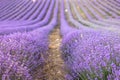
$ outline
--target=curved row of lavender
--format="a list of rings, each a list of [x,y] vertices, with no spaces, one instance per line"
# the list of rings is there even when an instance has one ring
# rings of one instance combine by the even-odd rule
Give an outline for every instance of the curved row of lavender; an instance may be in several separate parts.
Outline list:
[[[43,19],[46,13],[47,10],[48,12],[47,8],[49,8],[49,5],[47,5],[51,2],[47,1],[47,2],[44,0],[40,1],[42,2],[40,6],[40,4],[41,3],[37,2],[34,3],[38,3],[34,6],[33,7],[30,11],[30,12],[26,14],[26,15],[21,18],[23,20],[18,21],[14,20],[16,21],[11,20],[13,21],[2,21],[0,22],[2,25],[0,26],[4,26],[3,27],[8,25],[8,24],[12,26],[16,26],[12,24],[17,23],[15,24],[20,26],[23,25],[27,25],[25,24],[30,25],[31,25],[39,22]],[[37,7],[37,11],[36,9]],[[42,8],[43,8],[43,9],[42,10]],[[33,14],[33,12],[34,12],[34,13]],[[26,19],[28,20],[25,20]],[[7,24],[6,25],[6,23],[7,23]]]
[[[25,5],[26,7],[30,5],[31,1],[30,0],[27,5],[27,1],[26,3],[25,0],[24,1],[22,0],[21,0],[17,2],[20,2],[18,3],[13,1],[12,3],[15,3],[9,6],[15,6],[13,7],[9,7],[6,9],[3,10],[6,12],[2,12],[2,13],[1,17],[2,15],[1,20],[4,20],[10,17],[11,16],[13,16],[13,14],[16,15],[14,14],[20,12],[17,10],[20,9],[21,11],[22,8],[20,7],[23,7],[24,10]],[[18,9],[17,9],[17,8],[18,8]]]
[[[66,68],[68,73],[66,76],[66,80],[119,80],[120,78],[120,44],[119,39],[120,41],[120,35],[116,33],[112,32],[96,30],[87,28],[78,30],[79,29],[72,28],[72,27],[68,25],[67,21],[65,19],[64,8],[64,4],[63,0],[62,0],[61,5],[61,27],[60,25],[61,34],[63,37],[61,48],[62,57],[65,62]],[[80,27],[83,28],[82,24]],[[66,4],[68,4],[67,1]],[[68,11],[69,13],[69,10]]]
[[[10,20],[15,18],[15,16],[21,15],[27,11],[28,11],[28,9],[32,7],[32,6],[36,4],[31,1],[27,0],[20,0],[16,2],[15,1],[15,0],[12,2],[10,2],[14,4],[10,5],[7,9],[4,9],[5,12],[2,12],[2,13],[1,17],[2,15],[1,20],[7,20],[5,19],[9,20],[10,18]],[[38,3],[40,2],[39,0]],[[10,4],[10,3],[9,2],[9,4]],[[27,9],[27,7],[28,7],[28,8]],[[29,11],[30,11],[30,10],[29,9]],[[17,18],[17,17],[16,16],[16,18]]]
[[[48,14],[46,12],[48,7],[49,10],[49,7],[50,1],[41,0],[43,1],[39,0],[35,2],[33,2],[30,0],[29,3],[31,2],[32,2],[30,5],[30,7],[26,8],[28,7],[26,6],[25,6],[25,10],[26,11],[22,12],[22,15],[19,11],[18,13],[20,14],[17,14],[15,12],[17,11],[13,12],[15,13],[15,15],[13,15],[14,18],[11,20],[13,21],[4,21],[6,20],[2,21],[1,22],[2,25],[0,25],[4,27],[6,25],[7,26],[8,25],[8,27],[11,23],[11,26],[16,26],[14,24],[17,22],[17,24],[15,24],[20,26],[21,25],[27,24],[31,25],[39,22],[44,18],[45,14]],[[16,21],[16,18],[21,18],[20,19],[20,20],[21,21]],[[12,16],[11,16],[6,19],[13,17]],[[27,2],[25,0],[24,4],[25,2],[27,3],[29,2]],[[27,21],[25,21],[26,19],[27,17]],[[1,17],[4,18],[4,16]],[[6,24],[7,23],[8,23],[10,24]],[[29,10],[29,14],[28,12]],[[17,17],[15,16],[17,15]],[[27,8],[27,11],[26,9]],[[26,16],[23,16],[24,15]]]
[[[7,34],[17,32],[27,32],[38,28],[48,24],[51,18],[52,12],[54,5],[53,5],[55,1],[53,0],[51,2],[51,6],[50,4],[48,11],[42,20],[42,21],[37,20],[37,22],[33,23],[30,24],[32,25],[20,25],[22,26],[17,25],[11,26],[13,25],[8,26],[10,25],[1,27],[0,34]],[[44,6],[46,6],[45,9],[43,9],[41,13],[43,14],[38,17],[41,19],[42,18],[47,8],[49,4],[50,0],[48,0],[46,5]],[[43,12],[44,12],[44,13],[43,13]]]
[[[50,33],[57,24],[58,5],[58,4],[58,1],[51,1],[55,3],[50,5],[54,6],[53,10],[50,11],[53,13],[52,18],[49,23],[49,24],[40,28],[36,29],[32,31],[26,32],[21,33],[19,32],[12,34],[0,36],[0,79],[5,80],[35,80],[42,79],[42,77],[46,76],[43,74],[43,70],[45,63],[45,61],[48,55],[48,51],[49,39],[48,41],[49,35]]]
[[[26,21],[20,22],[18,21],[17,24],[15,24],[16,22],[13,21],[10,21],[10,22],[13,22],[11,24],[8,25],[8,24],[6,25],[7,20],[5,23],[2,22],[3,25],[1,25],[1,27],[3,26],[4,27],[6,28],[8,26],[9,27],[9,26],[16,27],[16,25],[17,25],[17,27],[21,27],[21,26],[24,27],[24,26],[29,25],[30,26],[30,25],[34,25],[35,26],[35,25],[40,25],[41,22],[45,22],[44,20],[46,20],[46,17],[48,17],[48,21],[50,16],[50,12],[52,12],[50,11],[53,6],[49,6],[50,1],[48,0],[46,3],[46,4],[42,4],[43,10],[39,14],[37,13],[36,14],[35,13],[33,15],[30,16],[33,16],[37,18],[35,20],[29,21],[26,22]],[[45,13],[47,11],[47,8],[48,8],[48,13]],[[54,4],[52,0],[51,4]],[[37,12],[39,11],[39,9],[37,9]],[[27,16],[28,17],[28,15],[26,15],[24,17],[26,17]],[[41,8],[41,7],[38,7],[38,8]],[[46,16],[45,14],[47,14]],[[43,5],[45,5],[43,6]],[[40,15],[38,16],[38,15]],[[44,2],[44,1],[43,2]],[[50,7],[50,8],[49,7]],[[50,9],[50,10],[49,9]],[[48,15],[49,15],[49,16]],[[45,17],[44,17],[45,16]],[[39,23],[39,24],[38,24]],[[15,25],[14,24],[15,24]]]
[[[118,31],[119,29],[119,25],[120,27],[119,21],[120,20],[115,18],[109,17],[111,15],[109,15],[105,12],[98,6],[97,1],[89,1],[89,0],[85,2],[84,0],[73,0],[75,1],[69,0],[68,2],[72,3],[71,6],[74,12],[73,16],[74,15],[78,18],[77,21],[89,27],[93,27],[95,29],[101,29],[105,30],[103,29],[107,30],[120,32]],[[89,20],[84,19],[82,16],[82,14],[79,14],[79,9],[81,9],[85,15]],[[91,13],[95,15],[93,15],[89,14]],[[78,4],[77,8],[76,5],[76,4]],[[109,18],[106,18],[107,15]],[[95,19],[97,18],[100,20]],[[89,13],[88,11],[89,9]],[[82,5],[79,5],[80,4]]]

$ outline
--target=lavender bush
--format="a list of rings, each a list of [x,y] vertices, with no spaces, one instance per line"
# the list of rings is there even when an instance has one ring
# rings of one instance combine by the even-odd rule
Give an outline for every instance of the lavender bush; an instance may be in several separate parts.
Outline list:
[[[21,64],[19,63],[21,62],[16,61],[15,62],[10,54],[5,54],[1,52],[0,53],[0,79],[3,80],[33,80],[31,75],[29,73],[29,69],[25,66]]]
[[[1,47],[0,45],[0,49],[4,54],[8,55],[8,54],[12,56],[12,58],[15,62],[19,62],[19,64],[26,66],[29,68],[29,72],[31,75],[35,75],[34,71],[35,73],[38,68],[40,76],[42,73],[42,69],[45,63],[45,59],[47,58],[48,42],[48,34],[45,34],[44,31],[40,31],[43,29],[40,30],[36,30],[30,33],[31,32],[27,33],[17,33],[6,36],[3,36],[0,43]]]
[[[62,52],[63,58],[66,64],[68,69],[69,75],[67,75],[67,79],[70,80],[105,80],[119,80],[120,78],[119,72],[120,68],[120,53],[120,45],[119,41],[120,39],[119,35],[106,32],[94,31],[75,31],[70,33],[63,39],[61,48]],[[71,78],[68,77],[71,76]]]

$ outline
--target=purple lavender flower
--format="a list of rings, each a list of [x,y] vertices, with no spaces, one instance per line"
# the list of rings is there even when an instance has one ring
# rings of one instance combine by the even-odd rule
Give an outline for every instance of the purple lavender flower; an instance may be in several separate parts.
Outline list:
[[[33,80],[31,75],[29,73],[29,69],[25,66],[21,64],[19,64],[19,62],[13,60],[12,56],[9,54],[5,54],[1,52],[0,53],[0,79],[5,80]]]
[[[106,32],[94,31],[75,31],[68,34],[67,35],[67,36],[63,38],[61,49],[62,51],[63,58],[66,64],[67,68],[69,68],[70,72],[70,74],[75,80],[78,79],[86,80],[91,79],[91,80],[96,79],[105,79],[105,80],[110,77],[110,75],[114,74],[114,75],[118,74],[118,79],[119,79],[119,60],[120,53],[119,42],[120,38],[119,35],[111,33]],[[112,64],[113,62],[115,66],[110,65]],[[113,69],[116,68],[118,69],[118,70]],[[112,78],[115,79],[115,78],[116,77]]]

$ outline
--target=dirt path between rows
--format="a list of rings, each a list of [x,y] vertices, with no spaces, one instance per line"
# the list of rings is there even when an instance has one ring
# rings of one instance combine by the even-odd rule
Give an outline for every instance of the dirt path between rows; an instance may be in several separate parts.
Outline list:
[[[47,66],[49,69],[47,72],[48,76],[48,79],[46,80],[64,80],[65,73],[64,66],[64,62],[61,57],[60,48],[61,40],[59,26],[57,26],[53,31],[49,37],[50,41],[49,48],[50,52],[49,50],[50,53],[48,54],[50,54],[48,59],[49,61],[47,65]]]
[[[59,21],[60,17],[60,8],[59,6],[58,19],[58,24],[54,29],[49,36],[49,55],[46,66],[45,67],[45,78],[46,76],[45,80],[65,80],[66,71],[65,70],[64,62],[61,57],[60,47],[62,38],[61,39],[60,32],[60,28],[59,30],[60,26],[60,19]]]

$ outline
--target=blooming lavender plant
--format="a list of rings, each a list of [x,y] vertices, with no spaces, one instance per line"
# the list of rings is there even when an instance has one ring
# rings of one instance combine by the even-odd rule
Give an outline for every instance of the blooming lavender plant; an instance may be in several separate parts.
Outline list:
[[[18,61],[14,61],[11,55],[9,54],[7,54],[7,55],[1,52],[0,53],[0,79],[5,80],[33,80],[31,75],[29,73],[29,69],[25,66],[21,64],[20,65]]]
[[[61,48],[62,52],[63,58],[67,66],[69,74],[68,76],[70,76],[71,75],[73,79],[71,79],[68,77],[67,76],[68,80],[79,80],[77,79],[84,80],[119,80],[120,78],[119,72],[120,68],[120,59],[119,61],[120,55],[120,50],[119,46],[120,46],[119,42],[120,38],[119,35],[111,33],[106,32],[94,31],[75,31],[70,33],[63,39]]]
[[[36,72],[36,68],[37,69],[41,70],[39,73],[40,74],[42,74],[42,70],[43,67],[45,63],[45,59],[47,58],[48,42],[48,34],[45,34],[44,31],[36,30],[35,31],[27,33],[17,33],[6,36],[3,36],[1,41],[0,43],[1,47],[0,45],[0,49],[5,55],[9,55],[7,54],[11,55],[13,60],[17,62],[19,62],[19,64],[26,66],[29,68],[29,73],[32,73],[30,74],[35,75],[34,72]]]

